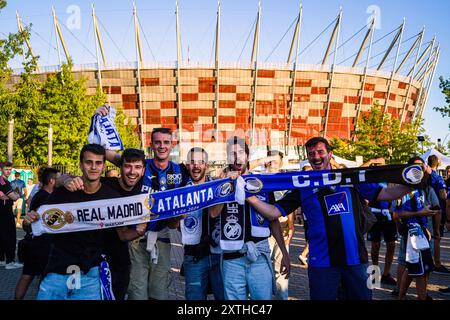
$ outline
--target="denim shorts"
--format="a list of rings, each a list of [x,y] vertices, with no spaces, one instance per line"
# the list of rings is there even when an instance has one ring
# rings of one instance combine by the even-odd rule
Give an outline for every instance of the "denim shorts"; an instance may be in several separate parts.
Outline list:
[[[97,266],[90,269],[88,273],[84,274],[82,272],[73,274],[63,275],[55,273],[50,273],[45,276],[40,285],[37,300],[101,300],[101,288],[99,272],[99,268]]]

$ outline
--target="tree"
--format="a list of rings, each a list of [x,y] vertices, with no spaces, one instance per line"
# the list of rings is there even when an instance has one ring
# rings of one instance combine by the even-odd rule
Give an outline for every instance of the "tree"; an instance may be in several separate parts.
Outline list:
[[[446,103],[448,105],[441,107],[434,107],[433,109],[441,113],[443,117],[450,117],[450,79],[445,80],[442,76],[438,79],[440,80],[440,84],[439,86],[443,93],[445,97]]]
[[[5,38],[0,39],[0,128],[8,128],[8,122],[16,117],[16,113],[22,111],[16,104],[16,95],[13,89],[9,86],[6,85],[10,79],[13,72],[9,65],[9,61],[13,59],[18,55],[23,55],[24,51],[23,50],[25,39],[29,38],[29,27],[27,27],[21,32],[15,33],[11,33]],[[6,154],[7,144],[7,130],[0,130],[0,150],[4,150],[3,154]],[[36,61],[33,59],[30,60],[30,55],[28,51],[24,65],[26,72],[28,72],[32,69],[32,65]],[[0,0],[0,9],[6,5],[5,1]]]
[[[418,133],[423,134],[422,121],[410,124],[401,124],[398,119],[391,119],[388,115],[383,113],[379,105],[376,102],[368,113],[363,113],[361,118],[358,121],[357,129],[355,131],[355,141],[347,140],[336,138],[332,140],[333,150],[334,154],[346,158],[354,158],[357,156],[363,156],[364,161],[374,158],[381,157],[385,158],[387,163],[402,163],[407,161],[412,155],[420,152],[417,137]],[[425,136],[426,142],[424,146],[429,145],[429,138]]]
[[[123,111],[122,107],[118,106],[116,110],[116,116],[115,123],[123,144],[125,148],[138,148],[139,150],[141,144],[139,136],[136,132],[136,126],[133,126],[130,119],[126,117],[125,113]]]
[[[87,133],[94,110],[105,101],[105,95],[99,88],[93,96],[87,96],[86,79],[75,80],[72,73],[72,66],[71,62],[62,66],[61,71],[49,76],[44,82],[40,81],[35,73],[37,66],[38,57],[33,57],[29,51],[23,52],[25,39],[29,38],[31,24],[24,31],[9,35],[4,39],[0,39],[0,128],[7,128],[9,119],[14,119],[14,165],[19,166],[35,166],[47,162],[48,148],[48,127],[51,123],[54,131],[53,156],[53,163],[57,165],[74,165],[78,163],[79,150],[87,141]],[[139,147],[139,140],[122,110],[118,109],[116,123],[125,147]],[[20,75],[19,80],[14,86],[9,85],[13,71],[8,64],[16,55],[25,55],[24,70]],[[7,143],[7,130],[0,130],[0,152],[6,155]],[[0,0],[0,10],[6,5],[6,1]]]

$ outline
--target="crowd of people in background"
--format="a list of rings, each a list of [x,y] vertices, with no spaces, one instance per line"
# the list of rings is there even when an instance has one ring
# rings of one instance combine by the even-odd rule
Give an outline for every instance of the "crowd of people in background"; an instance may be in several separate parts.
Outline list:
[[[49,300],[82,299],[102,300],[100,264],[107,260],[111,273],[113,294],[116,300],[169,299],[168,290],[171,280],[171,247],[170,230],[179,230],[184,251],[181,273],[185,280],[185,299],[190,300],[206,300],[211,293],[216,300],[287,300],[289,296],[290,248],[295,232],[294,224],[297,220],[303,226],[306,245],[298,259],[308,270],[309,291],[311,300],[334,300],[339,299],[372,300],[372,290],[367,286],[369,259],[365,241],[371,242],[370,259],[372,265],[379,265],[382,239],[387,247],[380,282],[391,287],[394,296],[404,300],[412,280],[416,283],[417,298],[421,300],[432,299],[427,292],[430,273],[450,274],[441,260],[441,240],[448,231],[450,211],[450,166],[446,170],[447,181],[438,173],[439,159],[431,155],[426,162],[418,156],[412,157],[407,164],[421,166],[427,178],[427,186],[416,190],[406,186],[369,183],[351,186],[277,191],[247,198],[244,205],[234,202],[217,205],[178,217],[131,226],[98,230],[33,236],[31,225],[39,219],[38,208],[45,204],[75,203],[155,192],[204,183],[216,178],[236,178],[241,175],[248,175],[257,165],[262,165],[266,174],[282,172],[284,153],[271,149],[264,160],[250,162],[249,147],[243,138],[231,137],[227,142],[227,166],[217,172],[217,177],[210,176],[208,153],[197,146],[189,151],[184,165],[169,160],[173,145],[172,132],[164,127],[152,131],[151,147],[154,157],[148,160],[142,150],[126,149],[120,154],[94,144],[86,144],[80,152],[81,176],[61,175],[56,169],[44,166],[38,172],[38,182],[35,186],[31,179],[26,185],[17,171],[14,180],[8,181],[13,165],[7,161],[0,165],[0,265],[8,269],[23,268],[15,293],[15,299],[23,299],[34,277],[40,278],[38,299]],[[325,138],[313,137],[305,145],[309,163],[300,170],[331,170],[345,168],[333,159],[331,146]],[[337,194],[348,200],[349,219],[326,211],[327,199]],[[21,255],[24,264],[16,262],[16,226],[21,226],[26,233]],[[368,232],[354,226],[367,209],[376,219]],[[225,239],[226,226],[231,220],[241,228],[240,239]],[[81,277],[77,287],[68,286],[72,273],[67,270],[77,265]],[[386,165],[383,158],[375,158],[362,165],[369,167]],[[257,218],[264,222],[257,231],[250,223],[242,223]],[[394,277],[394,253],[399,242],[398,267]],[[107,161],[117,166],[118,170],[105,171]],[[441,294],[450,295],[450,288],[440,288]],[[107,114],[107,108],[98,108],[98,114]],[[25,209],[28,213],[22,221],[21,216]]]

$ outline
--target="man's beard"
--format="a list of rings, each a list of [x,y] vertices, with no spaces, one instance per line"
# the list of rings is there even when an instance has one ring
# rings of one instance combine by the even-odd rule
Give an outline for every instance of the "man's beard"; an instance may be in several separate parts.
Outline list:
[[[206,173],[207,172],[201,172],[201,174],[198,178],[194,178],[191,174],[191,178],[193,182],[198,182],[200,181],[205,177]]]

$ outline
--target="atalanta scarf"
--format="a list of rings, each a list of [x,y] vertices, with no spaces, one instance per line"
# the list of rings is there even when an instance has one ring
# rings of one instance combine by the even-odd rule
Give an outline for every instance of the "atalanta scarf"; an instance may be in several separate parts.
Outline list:
[[[116,112],[114,108],[109,106],[109,113],[105,116],[103,116],[96,114],[92,117],[88,134],[88,142],[94,144],[98,144],[104,147],[108,150],[123,150],[123,145],[120,136],[116,127],[115,122]]]

